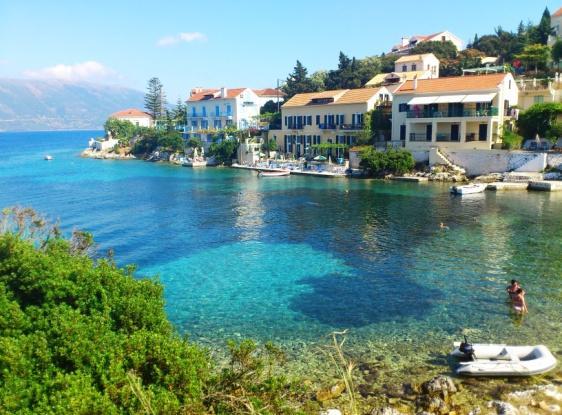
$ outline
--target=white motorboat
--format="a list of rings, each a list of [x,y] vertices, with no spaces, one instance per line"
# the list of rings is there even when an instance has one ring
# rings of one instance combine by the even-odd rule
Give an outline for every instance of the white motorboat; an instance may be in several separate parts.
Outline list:
[[[290,170],[267,171],[260,171],[262,170],[258,171],[258,177],[278,177],[289,176],[290,174]]]
[[[207,161],[202,159],[198,160],[199,159],[188,159],[181,164],[185,167],[190,167],[194,168],[199,167],[206,167],[207,165]]]
[[[454,194],[462,195],[469,194],[479,193],[483,192],[486,188],[486,184],[478,183],[472,183],[472,184],[457,186],[451,186],[450,188],[450,192]]]
[[[457,375],[478,376],[530,376],[548,372],[556,366],[557,360],[545,345],[527,346],[511,346],[503,344],[482,344],[454,343],[455,347],[451,355],[460,358],[469,360],[461,360],[455,371]]]
[[[51,155],[45,155],[44,157],[44,161],[45,160],[49,161],[54,159],[53,158]]]

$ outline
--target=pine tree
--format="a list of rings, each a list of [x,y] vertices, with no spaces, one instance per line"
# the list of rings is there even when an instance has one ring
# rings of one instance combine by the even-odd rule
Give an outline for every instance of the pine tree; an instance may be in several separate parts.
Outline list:
[[[292,73],[288,77],[285,84],[282,89],[287,94],[286,99],[289,99],[293,96],[300,93],[315,92],[317,89],[312,81],[308,76],[308,72],[306,68],[298,59]]]
[[[545,45],[547,44],[549,35],[554,34],[551,25],[551,17],[548,8],[545,8],[540,21],[538,25],[532,28],[530,32],[529,37],[530,43],[537,43]]]
[[[160,119],[165,115],[166,105],[167,105],[165,93],[162,85],[160,81],[157,77],[152,77],[148,82],[147,91],[145,95],[145,107],[148,112],[152,115],[155,120]]]

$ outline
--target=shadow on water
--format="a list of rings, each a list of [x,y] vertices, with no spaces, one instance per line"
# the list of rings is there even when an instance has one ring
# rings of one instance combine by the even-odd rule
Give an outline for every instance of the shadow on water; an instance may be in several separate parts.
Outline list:
[[[345,277],[335,274],[331,274],[320,277],[309,277],[298,280],[296,284],[309,285],[313,291],[302,293],[294,297],[289,305],[291,309],[319,322],[337,328],[356,328],[378,323],[392,321],[401,321],[408,319],[423,320],[432,307],[432,302],[443,298],[441,291],[431,288],[423,287],[411,281],[393,276],[380,276],[377,281],[371,279],[351,277]]]

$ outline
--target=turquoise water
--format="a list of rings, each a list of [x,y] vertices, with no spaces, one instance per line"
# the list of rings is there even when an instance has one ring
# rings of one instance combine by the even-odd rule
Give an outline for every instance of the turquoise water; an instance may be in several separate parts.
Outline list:
[[[29,205],[55,219],[59,218],[66,232],[76,227],[94,232],[100,254],[113,247],[119,264],[137,263],[139,276],[157,274],[165,286],[168,316],[180,331],[209,346],[223,345],[227,338],[251,337],[261,341],[273,340],[300,356],[314,355],[315,346],[326,343],[329,332],[349,328],[349,352],[358,359],[369,360],[382,354],[387,355],[388,369],[402,373],[421,361],[427,368],[447,365],[440,357],[465,332],[474,342],[545,343],[558,352],[561,338],[562,246],[562,194],[525,192],[487,193],[460,198],[449,196],[446,186],[359,180],[335,180],[301,177],[259,179],[251,172],[223,168],[191,169],[144,162],[81,159],[77,156],[94,132],[0,134],[0,206]],[[505,299],[505,287],[511,278],[520,279],[527,292],[530,313],[521,320],[513,316]],[[55,156],[52,162],[43,161],[45,153]],[[440,221],[448,225],[450,230],[439,230]]]

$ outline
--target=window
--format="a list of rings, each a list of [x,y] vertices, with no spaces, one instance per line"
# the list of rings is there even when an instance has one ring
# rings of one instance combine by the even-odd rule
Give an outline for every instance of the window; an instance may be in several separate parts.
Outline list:
[[[214,128],[217,129],[221,129],[221,120],[214,120]]]
[[[227,104],[226,110],[227,114],[227,116],[231,116],[232,114],[232,108],[230,104]]]
[[[312,124],[312,117],[310,114],[308,117],[307,115],[307,120],[306,124],[311,126]]]
[[[534,99],[534,104],[536,104],[543,103],[544,101],[544,97],[542,96],[536,96],[532,99]]]
[[[508,89],[511,89],[511,80],[509,80],[508,85]]]
[[[216,106],[215,107],[215,116],[218,116],[216,117],[220,116],[220,109],[218,105]]]
[[[412,64],[412,71],[416,71],[417,69],[417,65],[416,64]]]
[[[403,65],[402,68],[402,72],[407,72],[407,65]]]
[[[205,117],[206,117],[206,107],[202,107],[202,116]]]
[[[442,42],[445,42],[446,40],[446,36],[442,36],[441,39]]]
[[[409,108],[409,107],[407,103],[402,103],[400,104],[399,105],[399,112],[407,112]]]
[[[316,115],[316,125],[319,125],[320,123],[320,115]]]

